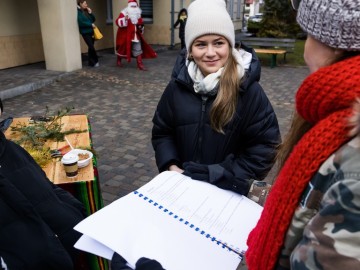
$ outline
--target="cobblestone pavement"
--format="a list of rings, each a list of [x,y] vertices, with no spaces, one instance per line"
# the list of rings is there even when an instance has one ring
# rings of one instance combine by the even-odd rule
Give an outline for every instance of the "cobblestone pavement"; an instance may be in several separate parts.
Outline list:
[[[171,71],[179,50],[163,50],[158,53],[158,58],[143,61],[148,71],[137,70],[135,61],[124,63],[124,67],[120,68],[115,65],[116,60],[114,53],[107,51],[100,52],[100,67],[96,68],[85,67],[78,71],[67,73],[47,71],[42,63],[4,70],[0,70],[0,92],[10,88],[19,89],[25,85],[41,84],[44,80],[53,79],[38,90],[12,97],[3,101],[5,109],[5,116],[19,117],[33,115],[44,115],[47,105],[52,112],[67,107],[74,107],[71,113],[81,113],[88,114],[91,123],[93,144],[98,156],[98,167],[103,200],[105,205],[145,184],[158,173],[150,140],[153,114],[158,101],[170,78]],[[294,93],[302,81],[308,75],[308,70],[303,67],[299,68],[281,66],[274,68],[262,67],[261,83],[273,105],[278,117],[281,128],[282,134],[286,131],[292,114]]]

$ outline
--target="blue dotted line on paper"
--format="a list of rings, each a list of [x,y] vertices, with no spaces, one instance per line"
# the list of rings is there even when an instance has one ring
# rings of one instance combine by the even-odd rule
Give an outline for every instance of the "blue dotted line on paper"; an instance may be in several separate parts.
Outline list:
[[[235,253],[239,255],[240,258],[243,258],[244,254],[244,251],[241,251],[235,250],[229,247],[224,243],[209,234],[197,227],[196,228],[194,224],[190,224],[190,222],[185,220],[162,206],[152,200],[146,196],[145,196],[137,191],[134,191],[134,194],[156,207],[166,213],[170,216],[173,216],[173,218],[193,229],[213,242],[224,249],[226,249]]]

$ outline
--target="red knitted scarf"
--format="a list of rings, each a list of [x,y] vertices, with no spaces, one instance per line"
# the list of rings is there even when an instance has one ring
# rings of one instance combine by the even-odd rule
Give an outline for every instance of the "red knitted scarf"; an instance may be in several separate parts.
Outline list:
[[[307,77],[300,87],[296,96],[296,105],[298,113],[306,120],[314,125],[301,139],[294,148],[279,174],[266,202],[260,219],[257,225],[250,234],[248,240],[248,250],[246,254],[247,263],[250,270],[260,270],[273,269],[276,264],[289,226],[302,194],[308,183],[324,161],[336,150],[349,139],[347,135],[348,131],[347,119],[351,114],[351,108],[356,98],[360,96],[360,55],[320,69]]]

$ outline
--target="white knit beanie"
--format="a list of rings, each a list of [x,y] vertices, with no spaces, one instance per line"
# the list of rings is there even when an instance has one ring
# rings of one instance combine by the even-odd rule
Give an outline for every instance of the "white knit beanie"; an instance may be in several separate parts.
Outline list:
[[[301,0],[297,15],[297,21],[303,30],[321,42],[331,47],[336,48],[350,50],[360,50],[360,0]]]
[[[226,4],[224,0],[196,0],[190,4],[188,8],[188,17],[185,28],[185,40],[186,46],[189,50],[194,40],[199,37],[208,34],[215,34],[223,36],[227,39],[231,46],[234,47],[235,39],[235,32],[233,23],[228,12],[227,13]]]

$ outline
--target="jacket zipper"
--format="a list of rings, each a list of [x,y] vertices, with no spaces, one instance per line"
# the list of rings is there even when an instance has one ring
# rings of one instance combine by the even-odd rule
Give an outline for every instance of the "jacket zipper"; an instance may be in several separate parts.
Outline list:
[[[203,132],[204,126],[204,122],[206,109],[206,105],[208,98],[207,96],[202,96],[202,98],[201,116],[200,120],[201,118],[199,129],[199,136],[198,138],[197,149],[195,157],[195,162],[200,163],[201,154],[202,146],[203,135],[204,131]]]

